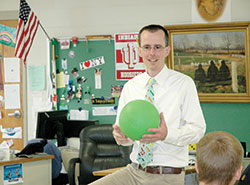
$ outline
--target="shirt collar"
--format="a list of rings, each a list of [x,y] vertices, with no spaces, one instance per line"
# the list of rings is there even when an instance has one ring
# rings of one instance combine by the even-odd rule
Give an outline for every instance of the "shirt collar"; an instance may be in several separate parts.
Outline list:
[[[159,84],[160,86],[163,85],[169,73],[168,72],[169,69],[168,69],[166,65],[164,65],[163,69],[153,78],[157,81],[156,82],[155,84]],[[144,84],[143,84],[146,88],[147,83],[151,77],[152,76],[150,76],[145,72]]]
[[[163,68],[155,77],[157,85],[158,84],[161,86],[165,83],[169,74],[169,70],[165,64]]]

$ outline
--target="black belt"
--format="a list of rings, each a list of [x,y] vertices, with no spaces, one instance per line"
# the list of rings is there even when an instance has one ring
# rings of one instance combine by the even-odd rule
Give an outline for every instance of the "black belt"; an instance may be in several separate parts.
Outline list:
[[[135,163],[133,163],[136,167],[136,168],[144,171],[148,173],[155,174],[179,174],[181,173],[183,168],[166,167],[164,166],[148,166],[144,168],[143,168],[139,165]]]

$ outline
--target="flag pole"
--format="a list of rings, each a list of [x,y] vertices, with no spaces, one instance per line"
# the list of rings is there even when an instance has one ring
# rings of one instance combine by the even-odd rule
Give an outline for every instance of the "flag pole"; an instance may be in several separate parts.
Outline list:
[[[52,108],[53,110],[57,110],[57,102],[58,98],[57,96],[57,92],[56,88],[57,90],[56,75],[56,61],[55,50],[55,46],[52,42],[52,81],[53,91],[52,104]]]
[[[51,39],[46,31],[40,22],[39,20],[39,24],[42,29],[46,35],[49,40],[50,42],[51,40]]]

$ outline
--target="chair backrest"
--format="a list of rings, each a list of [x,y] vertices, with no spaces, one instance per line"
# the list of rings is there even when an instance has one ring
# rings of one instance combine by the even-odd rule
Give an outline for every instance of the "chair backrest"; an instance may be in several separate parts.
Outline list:
[[[249,185],[250,183],[250,163],[245,170],[243,172],[240,178],[238,185]]]
[[[80,184],[87,184],[101,177],[96,177],[91,173],[94,171],[101,170],[118,167],[125,166],[130,162],[129,156],[131,152],[132,146],[126,146],[117,145],[113,137],[112,130],[113,132],[112,124],[105,124],[101,125],[92,125],[85,128],[81,130],[80,137],[80,146],[79,157],[81,161],[80,164],[80,173],[79,180]]]

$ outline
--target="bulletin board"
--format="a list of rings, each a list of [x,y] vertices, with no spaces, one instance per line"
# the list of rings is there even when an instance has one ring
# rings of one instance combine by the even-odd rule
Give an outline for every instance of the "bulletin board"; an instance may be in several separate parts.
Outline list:
[[[80,41],[79,40],[75,48],[70,42],[70,49],[60,49],[60,44],[61,43],[57,42],[55,47],[56,63],[56,71],[58,75],[58,73],[67,71],[69,75],[69,80],[72,80],[76,92],[78,86],[77,78],[81,77],[87,78],[85,82],[81,83],[82,91],[82,97],[80,101],[75,97],[68,102],[67,101],[68,110],[76,110],[80,109],[89,111],[89,120],[99,120],[99,124],[111,123],[115,122],[116,115],[98,116],[93,115],[92,111],[93,107],[108,107],[116,109],[118,102],[118,97],[114,97],[114,104],[92,104],[92,94],[95,98],[102,99],[100,100],[111,98],[111,86],[114,85],[118,86],[122,86],[126,81],[115,81],[115,60],[114,39],[107,39],[105,40],[87,40]],[[93,59],[99,57],[104,57],[105,64],[83,70],[80,69],[80,63]],[[63,94],[67,98],[67,87],[63,88],[57,88],[58,102],[58,110],[60,109],[59,107],[62,102],[61,98]],[[101,75],[101,88],[96,90],[95,85],[95,73],[97,69],[100,69]],[[67,59],[67,70],[62,69],[62,60]],[[78,71],[77,72],[79,76],[76,78],[71,73],[75,67]],[[89,105],[85,103],[89,101]],[[72,53],[74,55],[72,58]]]

